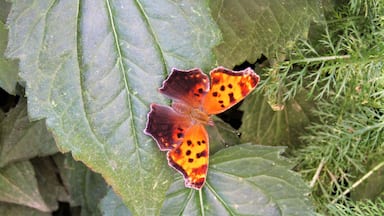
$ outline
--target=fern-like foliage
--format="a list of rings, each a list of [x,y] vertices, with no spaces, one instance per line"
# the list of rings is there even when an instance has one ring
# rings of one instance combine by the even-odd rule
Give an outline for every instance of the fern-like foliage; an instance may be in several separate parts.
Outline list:
[[[329,211],[331,215],[344,216],[348,216],[352,215],[357,216],[378,215],[382,215],[384,211],[384,201],[381,199],[379,199],[375,201],[367,200],[355,202],[349,202],[348,204],[344,205],[340,204],[332,205],[329,206]]]
[[[338,6],[336,11],[331,12],[321,24],[315,26],[314,30],[318,31],[320,25],[323,30],[320,37],[316,35],[305,41],[299,41],[291,51],[283,58],[287,60],[276,61],[267,72],[266,78],[262,84],[263,90],[273,104],[280,104],[294,98],[299,91],[306,89],[309,99],[314,101],[317,107],[314,113],[316,119],[302,138],[308,146],[297,153],[299,163],[298,170],[310,181],[313,188],[313,196],[320,209],[326,210],[325,206],[340,203],[334,209],[348,209],[348,195],[358,184],[362,177],[370,171],[367,161],[372,161],[370,157],[384,152],[384,16],[384,1],[380,0],[364,1],[355,0],[346,5]],[[374,161],[378,165],[384,161]]]

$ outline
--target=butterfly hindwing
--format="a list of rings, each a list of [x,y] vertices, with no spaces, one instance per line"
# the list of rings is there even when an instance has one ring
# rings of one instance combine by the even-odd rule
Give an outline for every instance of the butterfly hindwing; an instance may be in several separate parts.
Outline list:
[[[203,125],[197,124],[189,128],[186,132],[183,141],[175,148],[168,152],[168,157],[169,165],[173,167],[181,173],[183,174],[185,181],[185,185],[191,188],[200,189],[204,185],[207,173],[208,166],[209,152],[209,142],[207,133]]]
[[[188,116],[180,114],[175,111],[170,107],[156,104],[151,104],[147,119],[147,125],[144,131],[147,134],[153,137],[156,141],[159,147],[162,151],[171,149],[182,141],[184,136],[187,129],[192,125],[191,120]]]

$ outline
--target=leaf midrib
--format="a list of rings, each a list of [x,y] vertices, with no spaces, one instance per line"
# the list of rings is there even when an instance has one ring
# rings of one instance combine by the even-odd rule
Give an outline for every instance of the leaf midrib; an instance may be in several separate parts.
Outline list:
[[[133,105],[133,100],[132,97],[136,96],[131,92],[128,81],[128,77],[127,70],[123,62],[124,57],[121,48],[119,44],[120,39],[118,33],[116,29],[110,0],[107,0],[106,3],[113,36],[116,49],[118,57],[117,62],[122,73],[124,81],[124,87],[127,94],[128,110],[130,117],[129,122],[130,120],[131,133],[132,131],[133,144],[135,145],[135,149],[139,170],[143,170],[143,163],[140,151],[138,132],[137,124],[134,116]],[[166,73],[166,65],[163,52],[159,44],[160,44],[157,38],[151,25],[150,25],[148,17],[139,1],[135,1],[135,2],[140,13],[142,14],[144,21],[147,25],[147,31],[152,37],[155,43],[154,44],[155,48],[158,50],[161,63],[162,61],[163,69],[164,73]],[[144,182],[140,180],[141,188],[144,188]],[[139,97],[138,100],[144,103]]]
[[[119,65],[120,70],[122,73],[124,82],[124,86],[127,93],[128,109],[130,116],[130,122],[133,140],[136,148],[135,152],[138,148],[138,139],[136,131],[135,122],[132,107],[132,100],[131,96],[132,92],[130,92],[129,86],[127,78],[127,72],[122,60],[123,58],[122,52],[119,45],[119,37],[116,30],[115,25],[114,19],[110,3],[110,0],[107,0],[106,3],[108,11],[109,18],[111,26],[114,39],[115,45],[117,51],[118,57],[117,61]],[[138,153],[137,156],[140,167],[142,167],[140,153]]]

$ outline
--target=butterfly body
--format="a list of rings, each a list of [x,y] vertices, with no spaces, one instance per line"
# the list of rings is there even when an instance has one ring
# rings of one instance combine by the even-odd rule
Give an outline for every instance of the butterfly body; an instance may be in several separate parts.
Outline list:
[[[165,80],[159,91],[173,100],[172,107],[155,104],[151,104],[151,109],[148,114],[147,125],[144,131],[148,135],[152,136],[162,151],[168,151],[167,155],[169,165],[181,173],[184,177],[186,186],[191,188],[198,189],[202,188],[205,182],[208,168],[209,156],[209,144],[208,135],[204,127],[206,125],[213,125],[210,115],[225,111],[240,101],[254,89],[259,81],[259,76],[252,69],[248,68],[242,71],[234,71],[226,69],[222,67],[214,68],[210,73],[211,83],[208,78],[200,69],[193,69],[185,71],[176,69],[172,69],[171,75]]]
[[[183,114],[188,115],[193,123],[197,123],[204,124],[213,125],[211,118],[210,120],[210,115],[209,115],[204,111],[199,108],[194,108],[188,105],[186,105],[182,103],[175,102],[172,104],[172,108],[176,111]]]

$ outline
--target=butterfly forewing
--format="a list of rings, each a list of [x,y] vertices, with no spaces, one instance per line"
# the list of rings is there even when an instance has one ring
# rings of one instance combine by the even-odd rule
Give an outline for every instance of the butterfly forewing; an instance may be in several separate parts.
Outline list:
[[[168,78],[163,82],[163,86],[159,90],[161,93],[176,101],[180,102],[180,101],[194,108],[197,108],[201,106],[204,96],[208,93],[209,89],[209,80],[207,76],[199,69],[193,69],[185,71],[184,70],[172,69],[172,71]]]
[[[209,93],[205,97],[203,103],[203,108],[207,114],[217,114],[222,112],[228,109],[246,97],[256,86],[259,80],[259,76],[250,68],[240,71],[234,71],[226,69],[222,67],[214,68],[210,73],[211,79],[211,85]]]

